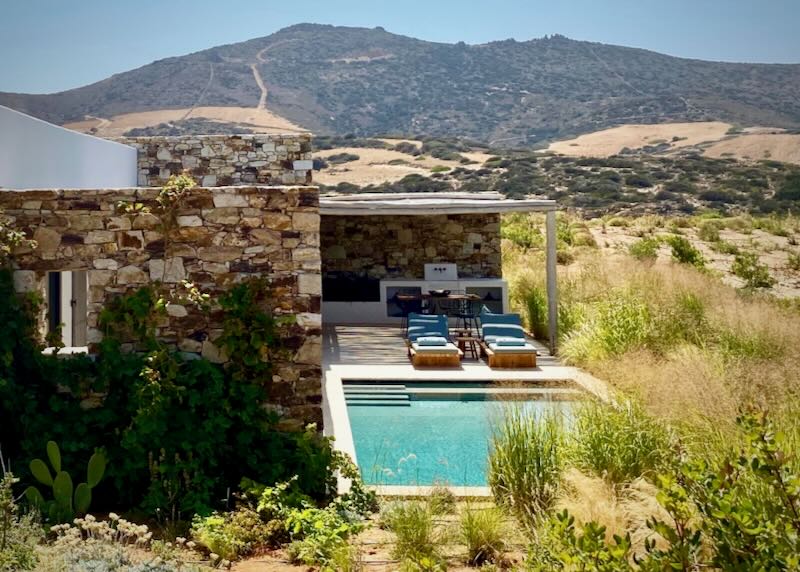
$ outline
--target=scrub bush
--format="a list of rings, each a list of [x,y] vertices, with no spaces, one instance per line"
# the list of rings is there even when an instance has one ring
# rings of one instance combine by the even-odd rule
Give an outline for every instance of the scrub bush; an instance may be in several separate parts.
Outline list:
[[[766,264],[760,263],[758,255],[752,252],[744,252],[736,255],[733,263],[731,267],[731,272],[736,276],[744,280],[746,288],[752,289],[765,288],[771,288],[777,281],[770,275],[769,268]]]
[[[652,237],[643,237],[629,246],[629,254],[638,260],[643,261],[654,261],[657,257],[661,242],[658,238]]]
[[[671,247],[673,259],[682,264],[688,264],[700,268],[704,268],[705,264],[705,260],[700,251],[691,244],[686,238],[679,236],[671,236],[666,239],[667,244]]]

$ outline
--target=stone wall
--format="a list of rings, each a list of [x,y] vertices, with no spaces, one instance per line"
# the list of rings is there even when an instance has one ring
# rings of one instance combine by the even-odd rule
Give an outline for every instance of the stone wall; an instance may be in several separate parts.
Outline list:
[[[462,214],[426,216],[323,216],[320,229],[322,246],[323,272],[345,272],[364,273],[371,278],[423,278],[425,262],[452,262],[457,264],[459,278],[501,277],[500,214]]]
[[[295,323],[287,328],[283,342],[286,356],[275,364],[272,401],[290,417],[307,422],[321,422],[321,319],[320,308],[319,193],[315,187],[278,187],[244,186],[194,189],[177,212],[177,224],[165,238],[161,219],[152,214],[120,214],[118,202],[152,204],[160,189],[146,188],[103,190],[52,190],[0,191],[0,206],[13,225],[37,241],[37,249],[15,253],[17,290],[44,290],[47,271],[86,270],[88,277],[88,343],[97,343],[103,337],[98,327],[98,313],[111,298],[158,280],[173,288],[186,278],[216,299],[234,283],[252,276],[268,276],[272,286],[274,313],[295,315]],[[225,361],[213,341],[221,334],[218,311],[205,314],[191,305],[169,305],[168,316],[158,327],[159,338],[187,352],[197,352],[214,361]]]
[[[170,137],[134,137],[117,140],[138,149],[138,185],[143,186],[162,186],[171,175],[186,171],[203,187],[239,185],[311,185],[311,134],[276,135],[260,134],[247,135],[213,135]]]

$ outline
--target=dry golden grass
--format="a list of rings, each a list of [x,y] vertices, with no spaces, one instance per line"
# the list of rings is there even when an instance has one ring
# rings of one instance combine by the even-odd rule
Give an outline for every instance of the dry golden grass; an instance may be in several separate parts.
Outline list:
[[[758,134],[745,134],[737,136],[714,143],[705,150],[704,154],[711,157],[735,157],[741,159],[756,161],[768,159],[785,162],[800,164],[800,135],[776,133],[772,134]]]
[[[562,301],[578,300],[591,307],[593,303],[607,298],[610,291],[630,289],[646,297],[651,307],[667,309],[681,296],[691,295],[702,306],[704,318],[709,325],[703,339],[694,344],[685,344],[670,348],[638,348],[608,359],[596,360],[578,364],[623,391],[638,396],[651,413],[675,422],[690,422],[704,417],[717,420],[721,426],[731,426],[738,410],[749,403],[773,408],[797,397],[796,381],[800,372],[800,360],[794,348],[800,347],[800,314],[765,297],[747,296],[721,281],[719,277],[665,259],[653,264],[642,263],[627,255],[607,251],[598,256],[598,250],[587,250],[588,254],[579,253],[575,263],[559,269]],[[532,255],[510,247],[504,254],[504,274],[511,283],[513,304],[524,314],[523,293],[528,286],[543,283],[544,265],[540,254]]]
[[[556,142],[550,145],[548,150],[561,154],[573,156],[582,156],[605,157],[617,154],[624,148],[637,149],[647,145],[653,145],[659,142],[667,142],[674,148],[697,145],[706,142],[718,141],[724,137],[731,126],[722,122],[694,122],[690,123],[672,123],[640,125],[638,124],[624,125],[583,135],[570,140]],[[677,141],[672,141],[673,137],[681,138]]]

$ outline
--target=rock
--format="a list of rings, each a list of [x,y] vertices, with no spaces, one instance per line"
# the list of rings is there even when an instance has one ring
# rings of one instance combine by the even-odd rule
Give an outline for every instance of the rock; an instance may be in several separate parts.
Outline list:
[[[40,280],[35,271],[23,270],[15,270],[13,276],[14,288],[16,292],[36,292],[43,288],[44,285],[42,280]]]
[[[214,206],[218,208],[223,207],[250,207],[249,203],[246,197],[239,194],[215,192],[213,198]]]
[[[264,245],[277,245],[281,244],[281,232],[268,229],[252,229],[250,232],[250,236],[257,242]]]
[[[320,328],[322,325],[322,318],[321,314],[315,313],[302,312],[295,315],[296,323],[300,326],[304,328]]]
[[[130,284],[143,284],[148,282],[148,277],[143,270],[133,265],[129,265],[122,268],[117,271],[117,284],[123,285]]]
[[[199,216],[193,215],[189,215],[185,216],[178,216],[177,219],[178,225],[182,227],[198,227],[203,225],[203,221]]]
[[[93,286],[106,286],[112,283],[114,276],[117,273],[113,270],[87,270],[88,285]]]
[[[137,230],[135,231],[126,231],[118,233],[117,234],[119,246],[121,250],[135,250],[142,249],[144,245],[143,231]]]
[[[119,265],[117,261],[112,259],[104,259],[102,258],[93,260],[93,264],[94,268],[101,270],[114,270],[118,269]]]
[[[207,340],[202,342],[201,356],[213,363],[223,363],[228,360],[221,349],[211,342]]]
[[[321,275],[306,273],[297,275],[298,293],[302,295],[310,295],[317,296],[321,295]]]
[[[155,215],[151,213],[143,213],[137,215],[134,219],[132,225],[134,229],[155,229],[161,224],[161,220]]]
[[[300,348],[295,355],[294,360],[295,363],[316,365],[321,363],[322,357],[321,339],[317,336],[309,336]]]
[[[217,184],[217,179],[216,175],[206,175],[202,177],[201,186],[206,187],[215,187]]]
[[[188,312],[183,305],[173,304],[171,303],[167,305],[167,312],[170,316],[179,318],[188,316]]]
[[[172,155],[168,148],[160,147],[156,154],[156,158],[163,161],[172,161]]]
[[[115,234],[113,231],[103,230],[95,230],[87,233],[83,243],[88,244],[99,244],[113,242],[115,241]]]
[[[294,230],[301,231],[307,231],[318,232],[320,228],[320,215],[316,213],[300,212],[295,212],[292,217],[292,225]]]
[[[110,217],[107,222],[106,225],[107,230],[115,231],[116,230],[129,230],[132,228],[132,224],[130,218],[126,216],[121,216],[117,217]]]
[[[198,248],[197,253],[199,258],[204,261],[215,262],[228,262],[236,260],[242,256],[243,250],[242,248],[232,247],[206,247]]]
[[[61,234],[47,227],[38,227],[33,234],[33,240],[37,243],[36,251],[43,259],[54,259],[61,241]]]
[[[177,283],[186,279],[186,274],[182,258],[175,257],[165,260],[150,260],[149,265],[149,269],[150,279],[154,281],[160,281],[166,283]]]

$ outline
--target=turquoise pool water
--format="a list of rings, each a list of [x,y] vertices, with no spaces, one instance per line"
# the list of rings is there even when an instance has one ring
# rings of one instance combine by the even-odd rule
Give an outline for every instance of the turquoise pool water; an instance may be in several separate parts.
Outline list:
[[[487,486],[486,467],[489,442],[493,424],[501,418],[506,407],[521,407],[536,414],[554,409],[568,416],[575,402],[564,400],[513,398],[509,401],[495,395],[490,396],[470,394],[468,388],[458,395],[439,395],[417,394],[409,385],[407,405],[373,405],[366,403],[355,404],[348,399],[348,413],[356,451],[357,461],[366,483],[384,485],[422,485],[445,484],[456,486]]]

